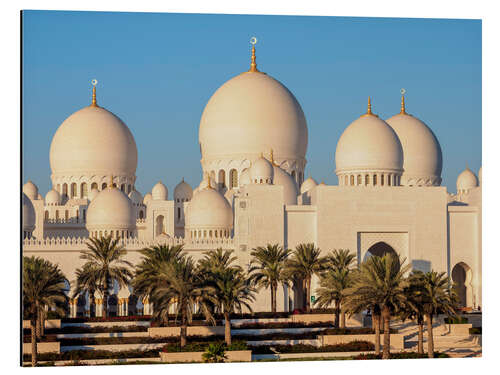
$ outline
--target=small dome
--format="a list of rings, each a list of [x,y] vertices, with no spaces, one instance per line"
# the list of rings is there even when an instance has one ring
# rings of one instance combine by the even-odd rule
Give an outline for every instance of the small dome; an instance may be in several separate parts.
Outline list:
[[[59,192],[53,189],[46,194],[45,200],[45,204],[48,205],[59,205],[61,201],[61,198]]]
[[[41,194],[39,193],[38,192],[37,199],[38,200],[43,200],[43,198]]]
[[[177,203],[177,201],[183,202],[184,201],[189,201],[192,199],[193,195],[193,190],[191,186],[182,179],[182,181],[175,187],[174,192],[174,199]]]
[[[309,177],[303,182],[301,187],[300,189],[300,193],[303,194],[309,191],[318,185],[316,181],[311,177]]]
[[[153,187],[152,192],[152,196],[153,200],[168,200],[168,190],[166,186],[160,181]]]
[[[284,190],[284,205],[296,205],[297,201],[298,191],[297,186],[293,177],[281,168],[279,166],[273,165],[274,171],[274,185],[279,185],[283,186]]]
[[[250,169],[250,177],[252,183],[261,184],[261,183],[268,184],[272,184],[274,173],[273,165],[268,160],[261,156],[253,163]]]
[[[99,194],[99,190],[98,189],[94,187],[95,188],[92,188],[87,197],[89,201],[93,201],[94,198]]]
[[[457,192],[459,193],[463,193],[468,191],[469,190],[478,186],[478,180],[475,174],[467,167],[463,172],[461,172],[457,179]]]
[[[35,229],[36,217],[35,211],[33,205],[31,201],[25,193],[22,193],[22,216],[23,232],[31,232]]]
[[[108,187],[100,192],[92,201],[88,207],[86,227],[89,231],[98,230],[135,230],[135,214],[131,200],[119,189],[112,187]]]
[[[336,169],[336,175],[359,171],[364,172],[386,172],[401,173],[403,170],[403,150],[398,137],[394,130],[384,121],[377,116],[372,114],[370,108],[368,113],[360,117],[353,122],[345,129],[338,142],[335,155]]]
[[[186,214],[186,227],[192,229],[198,228],[205,229],[228,229],[232,228],[233,222],[233,215],[231,207],[227,200],[218,192],[212,188],[207,188],[198,191],[193,197],[188,207]]]
[[[23,187],[23,193],[26,194],[27,197],[32,200],[37,200],[38,196],[38,188],[30,179]]]
[[[424,186],[439,186],[441,182],[442,160],[442,153],[440,145],[436,137],[430,128],[423,122],[417,118],[404,112],[404,100],[401,105],[403,105],[402,112],[390,118],[386,121],[396,133],[401,143],[404,157],[403,167],[404,171],[401,177],[401,185]]]
[[[146,193],[143,199],[143,204],[146,205],[152,200],[152,194],[150,193]]]
[[[481,166],[478,173],[479,183],[480,186],[482,186],[482,166]]]
[[[247,185],[251,183],[250,172],[250,168],[247,168],[243,170],[240,176],[240,178],[239,185],[242,186]]]
[[[134,205],[137,205],[142,204],[143,200],[141,193],[134,189],[134,190],[131,191],[128,196]]]

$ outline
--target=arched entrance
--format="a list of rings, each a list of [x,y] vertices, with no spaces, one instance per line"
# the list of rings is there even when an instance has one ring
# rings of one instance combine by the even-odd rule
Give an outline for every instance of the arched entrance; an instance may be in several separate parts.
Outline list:
[[[453,267],[452,272],[452,279],[455,285],[456,292],[459,299],[459,303],[461,307],[468,307],[472,306],[472,287],[471,283],[472,279],[472,272],[470,267],[466,263],[460,262]]]
[[[367,251],[365,255],[364,260],[366,260],[370,257],[373,256],[377,256],[381,257],[389,253],[395,256],[399,256],[398,255],[394,249],[389,245],[386,242],[380,241],[371,246]]]

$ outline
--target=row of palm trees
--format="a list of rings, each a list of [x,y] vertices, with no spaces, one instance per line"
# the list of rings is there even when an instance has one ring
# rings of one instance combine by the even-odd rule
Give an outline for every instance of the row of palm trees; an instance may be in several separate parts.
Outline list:
[[[279,285],[302,284],[305,296],[305,310],[311,311],[311,283],[314,275],[319,277],[318,299],[314,303],[320,307],[334,306],[334,327],[345,327],[345,317],[369,309],[372,313],[376,337],[375,352],[380,353],[380,322],[383,322],[384,332],[383,358],[389,358],[391,317],[416,319],[419,325],[419,352],[423,352],[423,323],[426,318],[428,330],[429,356],[433,356],[432,335],[432,317],[438,313],[454,313],[455,299],[445,274],[413,272],[409,277],[405,276],[410,269],[399,257],[389,254],[382,257],[371,257],[358,267],[354,266],[355,256],[347,250],[334,250],[324,257],[320,256],[321,251],[313,244],[300,244],[292,251],[276,245],[255,248],[251,253],[252,258],[248,272],[237,265],[232,251],[219,249],[206,252],[203,258],[196,262],[179,246],[159,245],[143,249],[141,262],[135,267],[124,259],[127,251],[115,240],[110,237],[88,239],[87,249],[80,256],[86,263],[76,271],[76,287],[71,298],[89,293],[91,314],[95,314],[94,292],[99,291],[103,298],[103,317],[107,316],[107,301],[110,289],[116,281],[121,288],[131,284],[137,296],[147,296],[154,307],[153,318],[163,324],[169,324],[169,312],[173,311],[180,320],[180,345],[185,346],[187,339],[187,328],[196,312],[201,312],[210,323],[215,324],[215,316],[219,314],[224,317],[226,344],[231,345],[230,314],[246,309],[251,312],[251,305],[259,288],[269,288],[271,293],[271,310],[276,313],[276,296]],[[43,320],[42,306],[60,310],[67,301],[64,286],[65,278],[57,267],[39,258],[25,258],[25,271],[23,277],[25,308],[31,318],[33,328]],[[37,275],[32,268],[34,263],[45,269],[46,275]],[[36,362],[36,334],[33,352],[32,361]],[[55,278],[49,282],[43,280],[50,274]],[[53,300],[43,297],[44,293],[53,296]]]

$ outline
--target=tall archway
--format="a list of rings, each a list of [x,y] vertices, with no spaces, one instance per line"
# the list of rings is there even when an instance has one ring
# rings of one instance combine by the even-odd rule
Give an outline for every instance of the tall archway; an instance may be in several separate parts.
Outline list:
[[[374,256],[382,257],[387,254],[390,254],[396,257],[398,257],[398,253],[394,250],[394,248],[385,242],[381,241],[379,241],[370,247],[367,251],[364,257],[363,261],[365,261],[371,257]]]
[[[157,237],[158,236],[165,232],[165,228],[164,217],[163,215],[160,215],[156,217],[156,229],[155,233]]]
[[[472,279],[472,270],[466,263],[460,262],[455,265],[452,270],[452,281],[454,282],[456,291],[459,299],[459,303],[461,307],[472,307],[472,287],[471,283]]]

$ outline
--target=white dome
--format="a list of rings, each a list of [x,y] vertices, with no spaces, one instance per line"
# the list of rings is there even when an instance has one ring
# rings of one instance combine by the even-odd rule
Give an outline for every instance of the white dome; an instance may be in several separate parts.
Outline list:
[[[39,193],[38,192],[37,199],[38,200],[43,200],[43,198],[41,194]]]
[[[152,192],[152,199],[155,200],[167,200],[168,198],[168,190],[166,186],[160,181],[153,187]]]
[[[230,229],[233,224],[233,215],[231,207],[227,200],[218,192],[214,189],[210,188],[206,188],[198,191],[193,197],[188,207],[186,214],[186,227],[192,229],[204,228],[209,229]]]
[[[24,192],[22,195],[22,223],[24,232],[31,232],[35,229],[36,217],[35,211],[32,203],[28,196]]]
[[[27,197],[32,200],[37,200],[38,196],[38,187],[30,180],[25,184],[23,186],[23,193],[26,194]]]
[[[303,194],[309,191],[318,185],[316,181],[311,177],[308,177],[302,184],[300,190],[300,194]]]
[[[294,96],[283,84],[266,74],[259,72],[244,72],[226,82],[215,92],[206,105],[201,118],[199,130],[199,140],[202,157],[202,162],[227,158],[232,160],[236,157],[255,159],[263,152],[273,149],[276,160],[305,160],[308,140],[308,134],[306,120],[300,105]]]
[[[248,168],[247,168],[243,170],[240,176],[240,178],[239,185],[242,186],[247,185],[251,183],[250,173],[250,169]]]
[[[283,186],[284,202],[285,205],[296,205],[297,201],[298,191],[297,186],[293,177],[281,168],[274,165],[274,185],[279,185]]]
[[[152,200],[152,194],[150,193],[146,193],[144,196],[143,200],[143,204],[146,205]]]
[[[87,197],[89,201],[93,201],[94,198],[98,195],[99,191],[96,187],[92,188]]]
[[[128,127],[115,115],[106,109],[96,106],[88,106],[70,115],[60,126],[53,137],[50,149],[50,163],[53,175],[63,176],[100,175],[126,176],[134,177],[137,165],[137,147],[133,136]]]
[[[478,180],[475,174],[467,167],[463,172],[461,172],[457,179],[457,192],[466,192],[469,190],[478,186]]]
[[[274,175],[274,171],[273,166],[270,161],[261,156],[254,162],[250,168],[250,177],[252,183],[267,183],[271,184],[273,180]]]
[[[440,145],[436,137],[432,131],[427,125],[417,118],[405,113],[400,113],[390,118],[386,121],[396,133],[401,143],[403,151],[404,159],[403,167],[404,171],[401,177],[401,185],[430,186],[439,186],[441,182],[442,160],[442,153]]]
[[[108,187],[100,192],[92,201],[88,207],[86,227],[89,231],[100,230],[128,230],[130,231],[135,229],[135,215],[131,200],[119,189],[112,187]]]
[[[403,150],[400,142],[394,130],[385,122],[376,116],[371,114],[367,114],[361,116],[353,122],[345,129],[338,142],[335,155],[336,171],[336,175],[354,172],[388,172],[401,173],[403,168]]]
[[[192,199],[193,195],[193,190],[191,186],[182,179],[182,181],[175,187],[174,192],[174,199],[176,202],[179,201],[189,201]]]
[[[61,198],[59,192],[53,189],[46,194],[45,199],[45,204],[48,205],[59,205],[61,201]]]
[[[134,189],[134,190],[131,191],[128,196],[131,201],[134,205],[137,205],[142,204],[143,200],[143,198],[140,192],[139,192]]]

